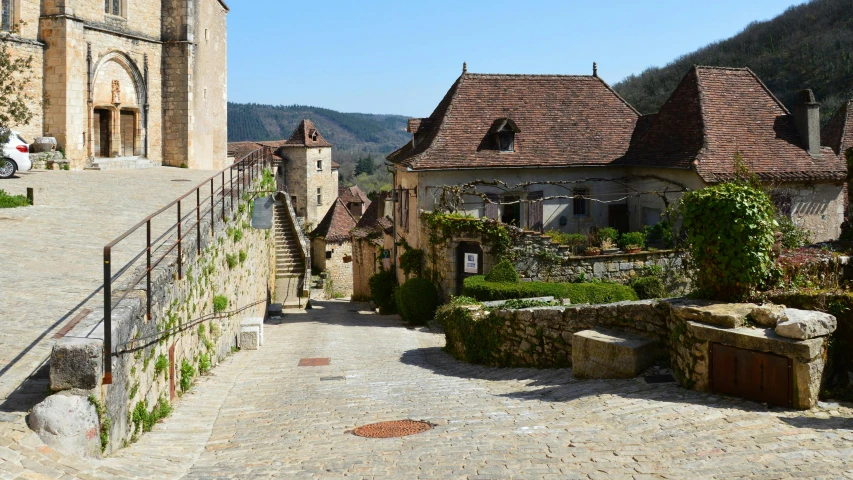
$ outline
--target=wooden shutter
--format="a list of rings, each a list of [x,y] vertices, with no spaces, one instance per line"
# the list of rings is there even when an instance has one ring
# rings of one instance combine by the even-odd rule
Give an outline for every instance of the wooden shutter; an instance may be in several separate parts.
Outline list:
[[[500,216],[499,207],[500,198],[499,194],[490,193],[485,195],[492,203],[486,201],[484,207],[484,217],[489,219],[498,220]]]
[[[410,203],[409,192],[408,190],[404,190],[404,220],[404,227],[406,231],[409,231],[409,217],[410,213],[409,209]]]
[[[543,201],[541,200],[544,196],[542,191],[535,191],[533,192],[528,192],[527,196],[528,204],[527,219],[528,228],[534,230],[539,231],[543,231]]]

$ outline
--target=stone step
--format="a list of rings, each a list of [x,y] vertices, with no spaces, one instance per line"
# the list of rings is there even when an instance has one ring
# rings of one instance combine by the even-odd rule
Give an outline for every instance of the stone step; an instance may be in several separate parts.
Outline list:
[[[117,158],[96,158],[90,166],[86,167],[86,170],[97,170],[102,171],[121,170],[154,168],[158,165],[148,159],[140,157],[121,157]]]

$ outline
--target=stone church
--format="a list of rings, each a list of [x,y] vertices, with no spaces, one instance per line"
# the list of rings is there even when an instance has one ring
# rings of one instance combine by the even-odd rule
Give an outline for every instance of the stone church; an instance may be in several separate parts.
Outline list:
[[[35,71],[29,94],[34,99],[30,106],[35,115],[29,126],[12,126],[29,141],[42,136],[54,137],[75,170],[106,160],[147,159],[156,164],[203,169],[224,168],[227,156],[227,5],[221,0],[0,0],[0,39],[6,43],[13,55],[32,56]]]

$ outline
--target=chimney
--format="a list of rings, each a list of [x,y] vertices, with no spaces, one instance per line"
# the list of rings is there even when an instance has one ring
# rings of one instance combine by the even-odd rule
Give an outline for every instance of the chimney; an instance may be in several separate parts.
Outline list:
[[[806,89],[798,92],[794,112],[794,116],[796,127],[805,148],[812,157],[820,157],[820,104],[816,102],[812,90]]]

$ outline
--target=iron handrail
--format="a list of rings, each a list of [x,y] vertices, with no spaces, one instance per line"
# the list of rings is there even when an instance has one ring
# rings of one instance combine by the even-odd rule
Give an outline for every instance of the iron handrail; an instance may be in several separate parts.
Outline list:
[[[151,273],[177,248],[177,272],[179,280],[183,278],[183,260],[184,224],[195,213],[195,222],[187,226],[186,232],[195,231],[197,256],[201,255],[201,221],[209,214],[211,235],[215,234],[217,207],[221,205],[221,218],[224,223],[226,215],[226,198],[230,198],[230,211],[233,212],[235,205],[267,167],[272,168],[272,156],[269,147],[262,147],[245,155],[231,165],[217,172],[183,195],[157,210],[104,246],[104,371],[103,384],[112,384],[112,336],[113,284],[142,258],[146,256],[144,274],[135,276],[125,288],[115,305],[125,299],[144,278],[146,282],[146,317],[151,320]],[[115,276],[111,275],[112,249],[145,227],[146,241],[145,246],[139,254],[133,255],[130,261],[119,269]],[[177,207],[177,220],[152,242],[152,221],[173,208]],[[196,195],[196,205],[182,216],[182,203],[192,195]],[[165,252],[152,262],[152,254],[165,248]],[[177,230],[177,236],[172,243],[167,237]],[[226,190],[226,170],[228,179]],[[201,207],[209,204],[209,209]]]

